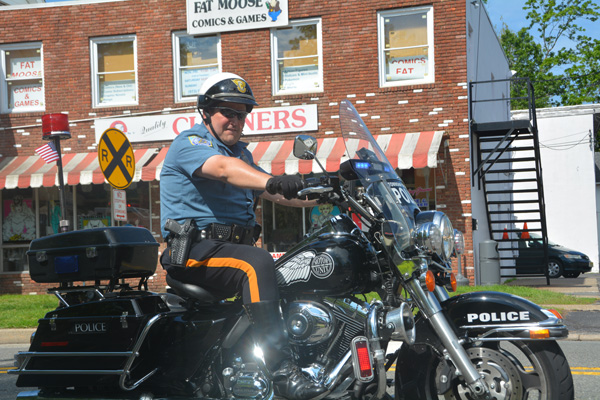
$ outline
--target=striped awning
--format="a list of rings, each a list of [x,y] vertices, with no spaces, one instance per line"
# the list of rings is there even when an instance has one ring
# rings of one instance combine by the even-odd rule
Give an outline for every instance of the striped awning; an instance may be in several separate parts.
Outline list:
[[[405,169],[414,168],[437,167],[437,155],[443,134],[441,130],[414,133],[378,135],[374,137],[394,168]],[[293,156],[293,140],[284,140],[282,141],[266,141],[249,143],[248,148],[252,153],[255,163],[268,172],[274,175],[318,172],[322,171],[315,160],[300,160]],[[318,139],[318,148],[317,157],[324,165],[328,172],[338,171],[340,163],[344,160],[345,147],[342,137]],[[160,180],[160,175],[168,147],[164,147],[154,159],[142,169],[141,181]]]
[[[37,155],[32,156],[23,156],[0,158],[0,189],[50,187],[59,185],[57,162],[47,163]],[[103,184],[105,180],[99,165],[97,151],[88,153],[69,153],[62,155],[63,175],[65,185],[88,184]],[[141,181],[142,167],[159,151],[155,148],[134,150],[136,169],[133,182]]]
[[[156,157],[146,166],[142,168],[141,181],[147,181],[160,180],[160,172],[161,172],[165,157],[168,151],[169,147],[162,147]]]
[[[437,167],[437,155],[443,134],[440,130],[414,133],[376,135],[375,139],[394,168],[405,169],[414,168]],[[249,144],[248,149],[252,152],[255,163],[268,172],[274,175],[317,172],[322,171],[315,160],[299,160],[293,156],[293,139],[284,141],[258,142]],[[345,160],[345,147],[342,137],[318,139],[318,147],[317,156],[328,172],[334,172],[338,170],[341,162]]]

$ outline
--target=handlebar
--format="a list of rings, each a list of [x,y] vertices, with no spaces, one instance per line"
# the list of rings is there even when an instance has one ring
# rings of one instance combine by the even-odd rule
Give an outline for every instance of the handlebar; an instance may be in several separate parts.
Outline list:
[[[311,194],[321,194],[333,191],[333,187],[321,186],[313,186],[315,187],[310,187],[303,189],[298,192],[298,196],[301,197]]]

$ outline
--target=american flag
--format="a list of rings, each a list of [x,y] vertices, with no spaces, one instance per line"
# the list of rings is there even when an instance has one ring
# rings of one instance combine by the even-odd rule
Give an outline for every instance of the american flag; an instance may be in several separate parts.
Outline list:
[[[53,142],[49,142],[44,145],[35,149],[35,152],[44,159],[46,163],[50,163],[55,161],[59,159],[59,155],[55,148],[55,146]]]

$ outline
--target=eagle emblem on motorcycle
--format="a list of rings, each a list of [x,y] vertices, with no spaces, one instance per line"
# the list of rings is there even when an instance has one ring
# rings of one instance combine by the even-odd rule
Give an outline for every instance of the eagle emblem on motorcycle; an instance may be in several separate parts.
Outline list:
[[[286,286],[298,282],[306,282],[313,276],[319,279],[324,279],[328,277],[333,273],[334,267],[334,260],[328,253],[318,253],[313,250],[306,250],[296,255],[278,267],[276,271],[277,283],[281,286]]]

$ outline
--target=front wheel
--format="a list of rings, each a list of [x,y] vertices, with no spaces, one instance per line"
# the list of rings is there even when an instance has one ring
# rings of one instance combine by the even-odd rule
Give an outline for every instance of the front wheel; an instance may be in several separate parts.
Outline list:
[[[467,348],[467,353],[490,389],[492,400],[529,400],[533,399],[546,400],[572,400],[574,396],[573,380],[568,363],[559,345],[553,341],[543,341],[513,342],[504,341],[495,343],[489,342],[484,345]],[[469,400],[474,399],[450,363],[446,362],[442,358],[434,357],[432,351],[429,366],[412,366],[416,369],[423,368],[427,372],[420,374],[421,382],[411,382],[425,389],[420,391],[417,398],[413,390],[409,397],[397,396],[402,399],[407,398],[431,400],[437,399],[452,400]],[[398,377],[397,384],[403,381]]]

